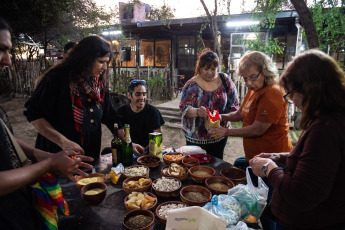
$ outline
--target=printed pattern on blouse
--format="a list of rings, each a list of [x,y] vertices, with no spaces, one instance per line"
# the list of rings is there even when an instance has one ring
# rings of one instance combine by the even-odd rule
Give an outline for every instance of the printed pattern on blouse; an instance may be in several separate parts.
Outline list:
[[[234,84],[226,74],[225,76],[226,82],[228,86],[228,93],[225,92],[225,88],[222,83],[219,88],[212,92],[204,90],[197,84],[193,78],[186,82],[181,94],[180,108],[182,116],[182,121],[183,131],[187,139],[192,142],[197,143],[213,143],[219,141],[220,139],[216,140],[212,139],[205,127],[203,118],[188,118],[184,116],[189,108],[198,108],[202,106],[209,109],[210,111],[218,109],[220,114],[223,114],[238,110],[238,105],[237,92],[236,88]],[[226,127],[227,123],[225,122],[221,122],[221,127]]]

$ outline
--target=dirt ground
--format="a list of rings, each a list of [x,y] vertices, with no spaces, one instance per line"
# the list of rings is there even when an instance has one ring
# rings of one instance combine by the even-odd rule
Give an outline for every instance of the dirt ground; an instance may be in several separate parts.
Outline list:
[[[23,140],[29,144],[33,146],[35,143],[36,135],[37,133],[33,126],[28,122],[26,118],[23,114],[24,109],[24,105],[27,99],[23,98],[0,98],[0,104],[6,111],[10,119],[13,129],[15,137]],[[178,148],[185,145],[185,139],[183,135],[181,130],[165,127],[162,128],[163,138],[163,146],[168,147]],[[242,138],[229,138],[224,153],[224,160],[232,164],[236,158],[244,156],[244,154],[242,142]],[[111,132],[103,125],[102,145],[102,149],[109,146],[112,138]]]

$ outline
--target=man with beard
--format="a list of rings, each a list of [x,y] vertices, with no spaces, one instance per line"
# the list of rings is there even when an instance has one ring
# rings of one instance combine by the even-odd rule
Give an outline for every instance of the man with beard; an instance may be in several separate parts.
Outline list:
[[[128,87],[127,92],[127,96],[130,100],[130,104],[124,105],[118,109],[118,113],[122,118],[122,124],[130,124],[130,132],[131,138],[133,142],[139,144],[145,148],[147,148],[149,143],[149,133],[156,132],[161,133],[161,126],[165,123],[161,114],[157,108],[151,105],[146,102],[147,98],[147,86],[145,80],[132,80]]]

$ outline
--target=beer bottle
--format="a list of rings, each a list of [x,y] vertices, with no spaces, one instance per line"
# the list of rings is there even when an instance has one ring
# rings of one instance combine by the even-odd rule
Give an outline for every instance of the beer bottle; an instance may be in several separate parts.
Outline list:
[[[122,141],[118,136],[118,124],[116,123],[114,123],[114,137],[111,142],[112,153],[112,157],[113,167],[114,167],[119,163],[121,162],[122,143]]]
[[[133,160],[133,148],[132,141],[130,135],[130,126],[129,124],[125,124],[125,135],[124,139],[122,143],[122,162],[124,166],[127,166],[132,164]]]

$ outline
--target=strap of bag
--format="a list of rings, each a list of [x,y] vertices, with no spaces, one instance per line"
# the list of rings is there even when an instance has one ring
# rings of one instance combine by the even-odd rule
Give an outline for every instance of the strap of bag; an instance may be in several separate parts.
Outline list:
[[[22,149],[19,144],[14,137],[11,132],[1,118],[0,119],[0,120],[2,124],[5,128],[12,143],[16,151],[17,155],[23,166],[26,166],[31,164],[32,163],[31,160],[29,160]]]
[[[225,77],[224,73],[219,73],[220,75],[221,81],[222,79],[222,84],[223,84],[226,91],[226,95],[227,94],[229,89],[225,79]]]

